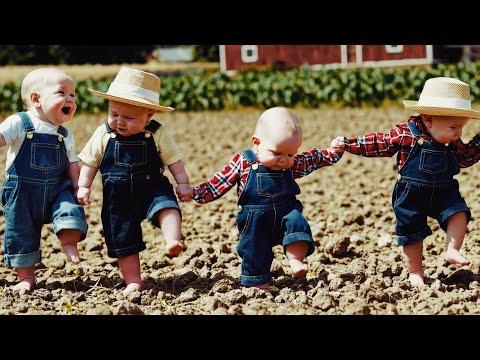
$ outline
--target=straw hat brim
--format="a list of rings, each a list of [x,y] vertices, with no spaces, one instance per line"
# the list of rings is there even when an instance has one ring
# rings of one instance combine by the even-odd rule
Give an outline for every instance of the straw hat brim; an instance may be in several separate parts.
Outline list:
[[[452,108],[444,108],[424,106],[418,106],[418,101],[404,100],[403,103],[406,109],[412,110],[417,113],[429,115],[452,116],[456,116],[476,119],[480,119],[480,112],[472,110]]]
[[[148,102],[148,101],[141,98],[136,97],[132,96],[126,94],[125,97],[116,96],[105,93],[91,89],[88,90],[95,96],[106,99],[120,102],[156,110],[162,112],[170,112],[176,109],[171,107],[163,106]]]

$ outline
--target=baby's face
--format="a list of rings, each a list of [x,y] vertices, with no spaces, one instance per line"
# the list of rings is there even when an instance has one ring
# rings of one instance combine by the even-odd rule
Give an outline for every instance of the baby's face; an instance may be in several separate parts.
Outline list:
[[[42,87],[37,90],[38,100],[44,115],[41,116],[43,120],[57,126],[67,122],[71,120],[76,112],[77,106],[75,102],[75,85],[73,79],[66,75],[58,74],[52,76]]]
[[[462,134],[463,128],[469,121],[469,119],[464,117],[448,116],[430,116],[430,119],[427,118],[424,122],[429,129],[430,133],[434,139],[438,142],[445,144],[455,141],[461,138]]]
[[[154,111],[146,108],[110,100],[109,102],[108,123],[111,128],[122,136],[130,136],[144,131],[145,128],[148,124],[154,113]]]
[[[258,155],[258,159],[261,164],[273,170],[286,170],[293,166],[293,159],[302,143],[302,138],[300,134],[292,134],[280,129],[272,129],[272,131],[264,131],[259,137],[253,136],[253,142],[257,149]]]

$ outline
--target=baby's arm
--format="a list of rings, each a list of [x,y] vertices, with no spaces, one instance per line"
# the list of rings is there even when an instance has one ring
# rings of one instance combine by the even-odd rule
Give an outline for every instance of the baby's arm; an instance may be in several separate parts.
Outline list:
[[[458,163],[461,168],[465,168],[473,165],[480,161],[480,133],[479,133],[465,145],[460,138],[458,141],[452,143],[451,146],[454,155]]]
[[[68,171],[68,175],[72,182],[73,186],[74,195],[75,199],[77,197],[78,187],[78,181],[80,172],[80,168],[77,160],[76,162],[71,162],[69,165]]]
[[[182,161],[178,159],[178,161],[168,166],[168,167],[174,178],[177,184],[176,192],[180,200],[186,202],[192,200],[193,194],[193,190],[189,183],[189,178]]]
[[[81,168],[79,177],[78,182],[78,186],[77,199],[81,205],[86,205],[90,203],[91,186],[92,184],[98,169],[85,163]]]
[[[6,141],[3,135],[3,134],[0,133],[0,147],[2,147],[6,145]]]

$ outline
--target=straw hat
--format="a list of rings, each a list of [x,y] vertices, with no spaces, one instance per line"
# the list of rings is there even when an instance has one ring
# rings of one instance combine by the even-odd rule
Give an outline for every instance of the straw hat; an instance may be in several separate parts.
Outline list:
[[[95,96],[106,99],[143,107],[156,110],[162,112],[170,112],[175,108],[159,105],[160,82],[160,78],[154,74],[131,68],[126,67],[122,67],[110,85],[106,93],[89,89]]]
[[[422,91],[418,101],[405,100],[403,101],[405,108],[421,114],[434,115],[455,116],[480,119],[480,112],[471,110],[470,90],[470,86],[466,83],[454,78],[444,77],[437,77],[426,80]]]

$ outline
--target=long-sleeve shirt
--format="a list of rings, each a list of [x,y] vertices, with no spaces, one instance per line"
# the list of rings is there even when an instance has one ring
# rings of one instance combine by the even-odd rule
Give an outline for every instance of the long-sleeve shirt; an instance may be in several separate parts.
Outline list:
[[[236,153],[230,160],[228,164],[220,171],[215,173],[211,179],[193,188],[193,197],[195,201],[201,204],[210,202],[219,198],[229,191],[237,183],[237,195],[240,196],[245,186],[248,174],[251,168],[247,161],[241,153]],[[303,177],[322,167],[329,166],[339,161],[342,155],[337,154],[329,149],[319,149],[315,147],[312,150],[295,155],[293,166],[289,169],[292,173],[294,179]]]
[[[421,133],[421,137],[425,140],[430,141],[434,141],[431,135],[419,116],[411,116],[407,122],[398,124],[389,132],[376,132],[361,136],[349,138],[345,139],[345,150],[353,154],[360,155],[367,157],[390,157],[398,152],[397,159],[397,170],[399,173],[415,144],[415,138],[408,126],[408,122],[412,122],[416,124]],[[477,135],[465,145],[460,139],[453,142],[449,143],[455,158],[461,168],[463,168],[471,166],[480,160],[480,134]]]

